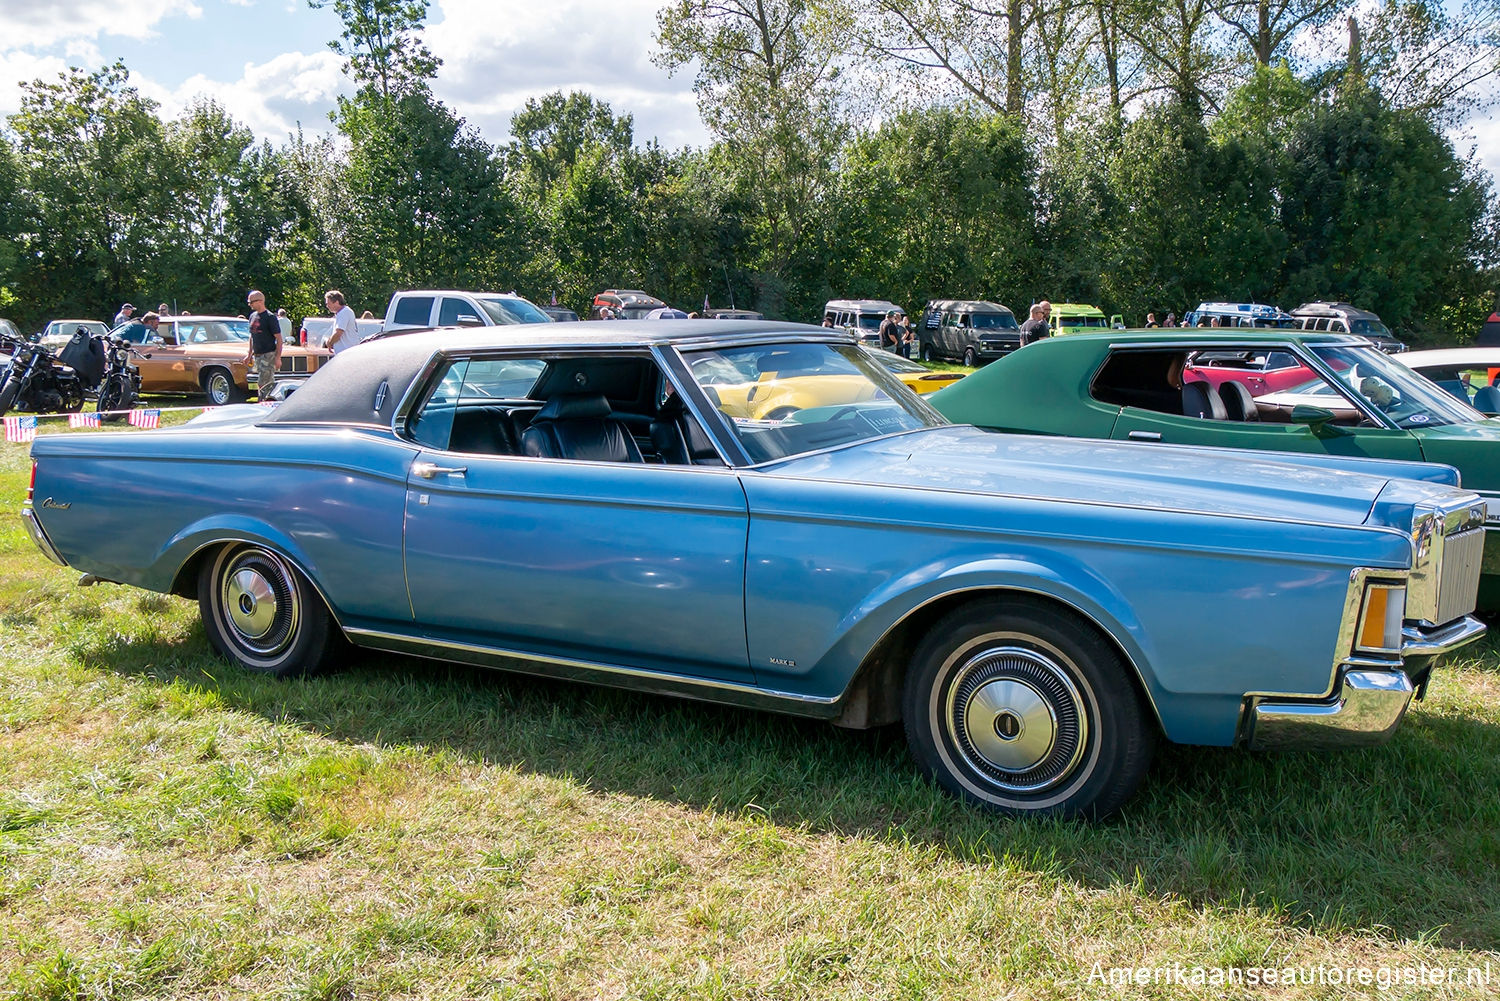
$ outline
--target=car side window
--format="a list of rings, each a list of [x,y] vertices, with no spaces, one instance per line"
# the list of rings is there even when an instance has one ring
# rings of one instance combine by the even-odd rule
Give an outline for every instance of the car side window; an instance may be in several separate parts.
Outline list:
[[[431,321],[433,298],[429,296],[406,297],[397,302],[393,323],[406,325],[427,326]]]
[[[483,320],[478,314],[478,308],[462,300],[451,297],[445,297],[441,300],[438,326],[483,325]]]
[[[611,356],[558,354],[524,357],[475,357],[449,363],[407,423],[407,434],[422,446],[465,454],[670,465],[724,465],[711,441],[676,395],[675,389],[652,358],[641,354]]]

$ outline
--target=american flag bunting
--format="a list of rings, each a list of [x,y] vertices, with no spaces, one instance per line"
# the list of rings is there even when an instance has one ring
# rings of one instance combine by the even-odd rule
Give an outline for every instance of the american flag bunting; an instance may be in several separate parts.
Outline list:
[[[130,412],[128,420],[130,425],[140,428],[153,429],[159,427],[160,421],[160,409],[135,409]]]
[[[100,413],[84,413],[80,412],[70,414],[68,420],[69,428],[94,427],[98,427],[102,426],[102,419]]]
[[[27,416],[23,417],[4,417],[5,437],[6,442],[25,442],[33,440],[35,436],[37,424],[35,416]]]

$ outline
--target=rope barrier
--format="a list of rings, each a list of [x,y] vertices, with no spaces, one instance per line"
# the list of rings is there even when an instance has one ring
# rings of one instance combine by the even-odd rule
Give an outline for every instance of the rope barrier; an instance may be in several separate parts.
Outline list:
[[[198,411],[203,413],[220,408],[216,405],[205,404],[173,407],[138,408],[123,410],[17,415],[12,414],[3,417],[5,443],[27,443],[35,438],[39,421],[66,419],[70,428],[106,430],[106,418],[124,417],[130,426],[145,430],[159,428],[162,414]],[[254,404],[269,409],[277,404],[272,400]]]

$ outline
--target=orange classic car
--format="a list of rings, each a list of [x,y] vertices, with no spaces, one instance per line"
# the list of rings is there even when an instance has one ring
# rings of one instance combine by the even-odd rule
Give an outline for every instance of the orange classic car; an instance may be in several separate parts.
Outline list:
[[[147,339],[143,348],[150,358],[137,358],[143,393],[177,393],[208,396],[211,403],[218,405],[239,402],[255,389],[256,373],[245,360],[249,334],[249,320],[230,316],[182,315],[162,317],[155,336]],[[313,373],[333,355],[329,349],[288,343],[284,340],[278,376],[297,381]]]

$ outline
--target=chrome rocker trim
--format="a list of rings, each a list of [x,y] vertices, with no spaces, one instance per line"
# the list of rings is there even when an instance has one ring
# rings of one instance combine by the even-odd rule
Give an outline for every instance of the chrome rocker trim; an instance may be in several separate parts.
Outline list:
[[[21,516],[28,535],[39,550],[51,561],[61,566],[68,566],[49,539],[36,516],[33,506],[30,501],[25,501],[22,507]]]
[[[1316,700],[1280,697],[1255,697],[1245,719],[1244,743],[1252,750],[1278,750],[1368,746],[1386,742],[1399,725],[1417,689],[1411,678],[1422,676],[1433,660],[1480,638],[1487,628],[1473,616],[1468,616],[1428,632],[1411,625],[1403,629],[1402,668],[1381,669],[1347,665],[1341,669],[1333,696]]]
[[[820,719],[831,719],[839,714],[839,698],[810,696],[712,679],[662,673],[600,662],[543,655],[525,651],[357,628],[345,628],[345,634],[358,646],[445,661],[467,663],[512,672],[572,681],[576,681]]]

